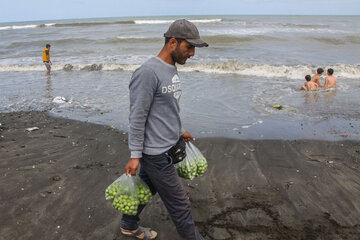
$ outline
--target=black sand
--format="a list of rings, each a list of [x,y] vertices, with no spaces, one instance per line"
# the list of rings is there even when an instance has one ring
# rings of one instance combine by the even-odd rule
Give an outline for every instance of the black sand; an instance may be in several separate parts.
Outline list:
[[[207,158],[209,163],[208,173],[192,181],[184,180],[183,183],[189,194],[197,227],[206,239],[360,239],[360,146],[359,142],[293,141],[244,141],[214,138],[215,139],[198,139],[195,143]],[[112,208],[111,203],[104,198],[104,190],[114,180],[124,172],[124,167],[129,157],[127,142],[127,135],[105,126],[49,117],[45,113],[29,112],[0,114],[1,129],[0,134],[0,239],[129,239],[119,234],[119,223],[121,215]],[[141,224],[158,231],[160,240],[180,239],[158,195],[143,212]],[[30,127],[39,127],[39,130],[28,132],[24,130]]]

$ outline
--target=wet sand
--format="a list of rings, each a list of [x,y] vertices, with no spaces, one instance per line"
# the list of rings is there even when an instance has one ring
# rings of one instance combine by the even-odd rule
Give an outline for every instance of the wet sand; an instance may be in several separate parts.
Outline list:
[[[207,158],[210,167],[205,175],[192,181],[183,180],[183,184],[189,194],[197,227],[206,239],[359,239],[360,231],[360,143],[352,141],[331,142],[327,141],[281,141],[275,140],[253,141],[212,138],[210,139],[198,139],[195,143]],[[0,190],[0,239],[131,239],[120,235],[119,229],[120,214],[113,209],[110,202],[105,200],[104,191],[109,184],[124,172],[124,167],[129,157],[127,142],[127,135],[110,127],[65,119],[53,118],[41,112],[0,113]],[[142,214],[141,225],[153,228],[158,231],[160,240],[180,239],[160,199],[157,195]],[[36,126],[40,129],[28,132],[24,129]]]

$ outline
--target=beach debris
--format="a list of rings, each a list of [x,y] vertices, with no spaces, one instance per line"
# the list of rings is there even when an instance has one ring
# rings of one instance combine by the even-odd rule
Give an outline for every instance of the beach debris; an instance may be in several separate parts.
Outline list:
[[[114,129],[114,126],[112,125],[108,127],[111,129]]]
[[[68,138],[68,136],[60,135],[53,135],[53,137],[66,138]]]
[[[73,70],[74,66],[70,64],[65,64],[63,68],[64,71],[69,71]]]
[[[54,181],[58,181],[61,180],[61,177],[59,176],[56,176],[52,177],[53,182]]]
[[[275,108],[279,110],[283,109],[283,106],[279,105],[273,105],[273,108]]]
[[[62,104],[68,102],[65,97],[60,96],[56,96],[52,101],[53,103]]]
[[[344,137],[348,137],[348,134],[346,133],[345,132]]]
[[[255,149],[249,149],[250,152],[255,152]]]
[[[287,190],[295,183],[292,181],[288,181],[290,182],[286,182],[285,187]]]
[[[252,188],[255,186],[253,185],[251,185],[247,187],[248,192],[249,191],[253,189]]]
[[[330,164],[334,163],[334,161],[330,160],[327,162]]]
[[[99,71],[103,69],[103,64],[93,64],[91,65],[86,66],[82,68],[81,69],[81,70],[94,71]]]
[[[36,130],[40,130],[39,129],[38,127],[29,127],[31,128],[26,128],[25,131],[31,132]]]
[[[40,195],[42,198],[46,198],[46,194],[42,193],[40,193]]]

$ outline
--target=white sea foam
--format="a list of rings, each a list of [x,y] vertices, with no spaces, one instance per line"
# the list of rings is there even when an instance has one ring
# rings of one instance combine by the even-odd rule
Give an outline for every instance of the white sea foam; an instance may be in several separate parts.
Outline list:
[[[219,18],[220,19],[199,19],[189,20],[189,21],[197,23],[209,23],[216,22],[220,22],[223,20]]]
[[[43,26],[48,27],[50,27],[56,25],[56,23],[49,23],[45,24],[41,24],[39,25],[37,24],[21,25],[13,25],[0,27],[0,30],[5,30],[14,29],[12,30],[24,29],[35,28]]]
[[[164,24],[171,23],[175,20],[134,20],[135,24]],[[188,20],[194,23],[205,23],[220,22],[223,20],[219,18],[217,19],[190,19]]]
[[[290,79],[303,79],[305,75],[313,73],[316,67],[308,65],[298,65],[294,66],[278,65],[256,64],[248,64],[244,63],[240,64],[239,62],[236,61],[232,62],[218,63],[200,64],[196,64],[190,63],[186,66],[178,66],[179,71],[194,72],[199,72],[221,74],[236,74],[249,76],[266,77],[278,77]],[[330,67],[336,69],[336,76],[343,78],[359,78],[360,74],[360,65],[342,64],[335,64],[337,65],[326,66],[326,69]]]
[[[173,22],[173,20],[135,20],[135,22],[134,20],[135,24],[164,24]]]
[[[40,25],[19,25],[21,26],[17,25],[12,25],[14,26],[9,26],[1,27],[0,30],[9,29],[20,29],[35,28],[39,26]]]
[[[0,30],[7,30],[12,28],[12,26],[3,26],[5,27],[0,27]]]
[[[145,39],[145,37],[143,36],[117,36],[118,39]]]
[[[269,27],[252,27],[246,28],[240,27],[242,28],[220,29],[207,29],[203,30],[203,32],[211,35],[230,35],[234,36],[253,35],[261,35],[273,33],[305,33],[336,34],[348,34],[352,32],[341,30],[324,29],[310,28],[291,28]]]
[[[303,79],[305,75],[314,73],[316,66],[306,65],[298,65],[292,66],[280,65],[252,64],[240,63],[236,61],[231,62],[211,63],[189,63],[183,66],[178,66],[178,70],[184,72],[196,72],[216,74],[235,74],[247,76],[265,77],[272,78]],[[97,64],[52,64],[52,71],[133,71],[138,68],[141,64],[122,64],[101,63]],[[358,79],[360,75],[360,65],[352,64],[336,64],[334,65],[325,66],[324,69],[331,68],[335,69],[335,76],[346,79]],[[45,66],[40,64],[38,65],[0,65],[0,72],[5,72],[44,71]]]

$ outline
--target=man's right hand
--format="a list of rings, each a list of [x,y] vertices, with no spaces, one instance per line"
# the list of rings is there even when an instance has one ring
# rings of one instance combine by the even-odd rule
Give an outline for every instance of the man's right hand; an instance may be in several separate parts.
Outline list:
[[[136,172],[139,165],[140,159],[138,158],[131,158],[129,162],[127,164],[125,168],[126,172],[126,176],[127,175],[131,174],[131,176],[136,176]]]

